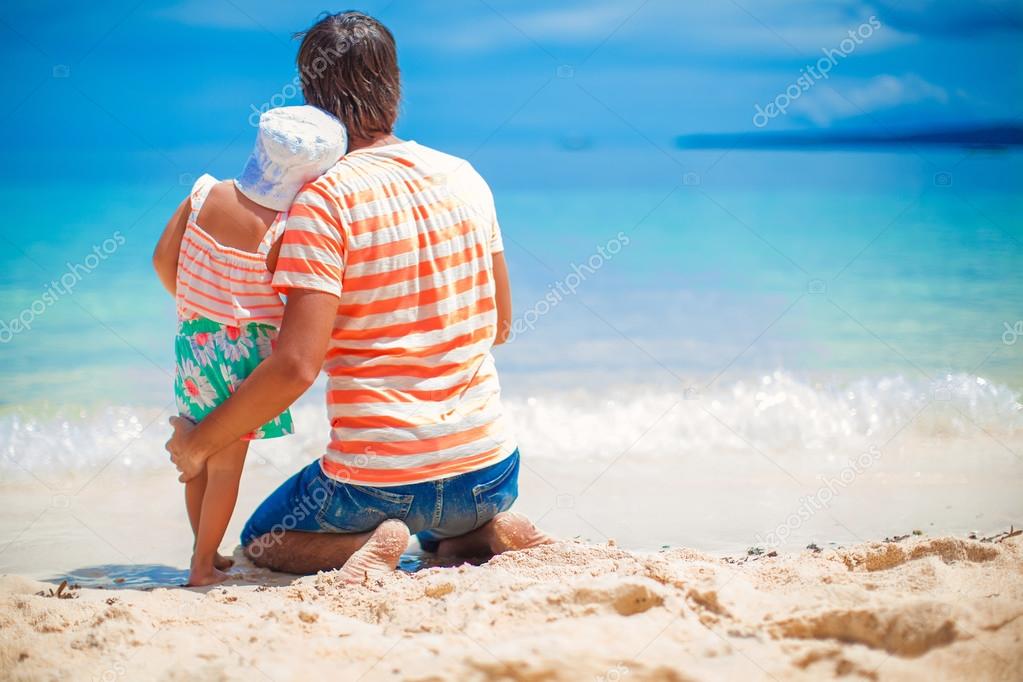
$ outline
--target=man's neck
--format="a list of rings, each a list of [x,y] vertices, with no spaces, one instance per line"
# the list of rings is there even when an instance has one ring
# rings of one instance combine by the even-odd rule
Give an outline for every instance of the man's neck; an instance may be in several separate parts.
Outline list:
[[[394,144],[402,142],[403,141],[391,133],[370,138],[358,138],[352,137],[349,141],[348,151],[350,152],[362,149]]]

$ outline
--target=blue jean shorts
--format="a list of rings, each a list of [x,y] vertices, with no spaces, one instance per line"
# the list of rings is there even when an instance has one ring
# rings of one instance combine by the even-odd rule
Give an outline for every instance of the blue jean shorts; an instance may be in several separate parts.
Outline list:
[[[387,519],[401,519],[416,536],[425,551],[435,551],[440,540],[460,536],[484,525],[499,513],[510,508],[518,495],[519,454],[518,449],[502,461],[480,470],[434,481],[389,487],[373,487],[340,482],[324,474],[317,459],[290,478],[261,503],[246,523],[241,536],[243,546],[264,535],[293,531],[332,533],[359,533],[371,530]]]

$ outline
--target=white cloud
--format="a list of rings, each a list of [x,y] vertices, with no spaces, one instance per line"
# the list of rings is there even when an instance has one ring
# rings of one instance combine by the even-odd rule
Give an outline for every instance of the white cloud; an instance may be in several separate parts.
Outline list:
[[[436,48],[484,52],[534,42],[546,47],[594,47],[613,34],[616,40],[663,50],[667,53],[687,52],[790,57],[799,54],[814,56],[821,49],[838,43],[873,14],[868,7],[843,3],[822,3],[809,0],[744,0],[740,3],[724,1],[703,3],[604,0],[572,6],[534,11],[503,11],[454,23]],[[863,49],[868,52],[882,50],[911,39],[892,27],[885,26]]]
[[[884,74],[870,79],[858,85],[845,87],[836,79],[826,83],[818,83],[815,88],[793,103],[792,110],[803,114],[817,125],[827,126],[837,120],[890,109],[903,105],[930,101],[946,105],[950,99],[947,91],[941,87],[933,84],[914,74],[899,76]]]

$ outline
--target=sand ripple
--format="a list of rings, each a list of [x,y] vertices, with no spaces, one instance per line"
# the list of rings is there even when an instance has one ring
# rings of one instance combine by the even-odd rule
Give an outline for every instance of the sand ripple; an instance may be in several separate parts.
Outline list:
[[[996,544],[944,537],[866,544],[845,549],[728,561],[684,549],[640,555],[614,547],[564,543],[501,556],[484,565],[435,568],[387,576],[367,586],[347,586],[332,572],[280,585],[238,585],[199,591],[74,590],[72,599],[38,595],[53,587],[10,575],[0,580],[0,675],[3,679],[174,680],[328,679],[491,680],[614,680],[819,679],[826,678],[1019,680],[1023,669],[1023,549],[1018,536]]]

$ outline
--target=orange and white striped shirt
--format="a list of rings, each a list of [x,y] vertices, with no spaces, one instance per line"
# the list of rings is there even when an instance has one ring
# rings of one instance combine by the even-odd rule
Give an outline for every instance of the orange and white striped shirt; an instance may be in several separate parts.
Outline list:
[[[324,366],[328,376],[327,407],[331,424],[330,443],[320,463],[325,473],[336,480],[380,487],[428,481],[485,468],[515,452],[514,439],[501,406],[499,382],[491,351],[498,328],[491,254],[503,249],[491,191],[467,161],[409,142],[352,151],[322,177],[303,188],[289,211],[273,283],[282,294],[296,288],[326,292],[339,296],[338,312]]]
[[[176,278],[176,301],[179,319],[185,320],[203,317],[231,326],[241,327],[249,323],[262,323],[279,327],[283,315],[284,303],[272,285],[272,274],[267,270],[266,261],[268,250],[280,235],[286,215],[281,213],[264,235],[257,253],[250,252],[222,245],[206,232],[197,222],[199,213],[217,179],[205,173],[194,184],[190,197],[190,213],[182,239]]]

